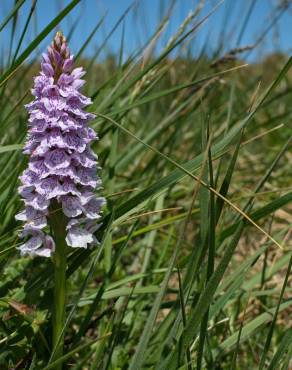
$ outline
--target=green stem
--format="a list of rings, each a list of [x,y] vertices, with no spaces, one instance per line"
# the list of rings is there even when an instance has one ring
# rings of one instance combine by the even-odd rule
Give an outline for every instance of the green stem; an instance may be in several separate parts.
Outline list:
[[[54,265],[54,299],[53,322],[53,339],[52,346],[55,353],[52,359],[55,360],[63,356],[64,336],[62,332],[65,320],[66,296],[66,277],[67,255],[66,251],[67,247],[65,239],[66,232],[65,231],[67,220],[60,210],[57,209],[61,207],[57,205],[58,208],[54,207],[50,221],[50,223],[56,245],[53,261]],[[62,362],[55,367],[56,370],[62,370]]]

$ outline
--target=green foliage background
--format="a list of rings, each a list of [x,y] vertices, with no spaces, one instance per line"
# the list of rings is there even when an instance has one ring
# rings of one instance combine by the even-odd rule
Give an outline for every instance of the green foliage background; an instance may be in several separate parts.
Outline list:
[[[82,65],[87,69],[85,93],[93,98],[94,104],[89,109],[98,115],[92,126],[99,132],[100,141],[93,146],[102,166],[101,175],[108,204],[103,217],[103,225],[98,234],[100,245],[92,250],[70,250],[67,276],[68,299],[66,312],[64,368],[76,369],[288,369],[292,351],[291,310],[291,283],[288,278],[291,271],[291,140],[292,60],[285,55],[273,54],[257,64],[245,65],[240,49],[224,53],[220,50],[208,57],[203,53],[195,59],[180,56],[180,51],[187,49],[200,24],[212,20],[211,14],[204,21],[198,8],[185,21],[158,56],[151,52],[167,19],[162,17],[160,26],[150,40],[126,60],[122,57],[125,40],[121,38],[120,56],[110,56],[102,63],[83,57],[85,49],[90,47],[94,33],[99,32],[103,19],[99,21],[89,38],[82,40],[80,50],[74,50],[77,65]],[[55,367],[50,360],[51,351],[52,263],[46,259],[21,258],[16,248],[20,243],[18,232],[21,226],[13,217],[22,206],[17,191],[18,177],[27,164],[21,150],[27,131],[27,115],[23,105],[31,99],[32,78],[39,70],[39,60],[28,63],[26,59],[39,44],[80,1],[74,0],[36,38],[24,51],[2,64],[0,82],[0,264],[2,278],[0,285],[0,369],[49,369]],[[24,1],[18,1],[8,17],[0,26],[1,31],[11,22],[17,25],[17,14]],[[26,18],[29,26],[34,13]],[[176,56],[170,56],[171,50],[176,50]],[[68,40],[74,36],[74,26]]]

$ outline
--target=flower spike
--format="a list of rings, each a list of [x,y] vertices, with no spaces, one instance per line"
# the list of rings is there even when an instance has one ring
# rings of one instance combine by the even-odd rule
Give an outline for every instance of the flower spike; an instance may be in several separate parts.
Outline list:
[[[19,191],[25,204],[25,210],[16,215],[16,219],[25,222],[21,236],[29,239],[19,247],[21,254],[35,255],[50,257],[55,249],[55,243],[49,232],[47,221],[55,215],[51,211],[57,204],[66,217],[66,241],[68,246],[86,248],[91,244],[98,243],[93,234],[100,225],[96,222],[100,217],[102,206],[106,203],[104,198],[95,196],[94,191],[101,188],[101,181],[97,174],[97,158],[90,146],[93,140],[97,140],[97,134],[87,125],[96,116],[85,111],[85,107],[91,104],[91,99],[83,95],[80,90],[84,83],[82,78],[85,73],[82,68],[73,68],[73,57],[67,45],[65,37],[58,31],[52,43],[42,58],[40,74],[34,78],[34,85],[32,92],[35,98],[32,102],[26,105],[29,115],[29,133],[23,152],[29,156],[28,167],[20,177],[21,183]]]

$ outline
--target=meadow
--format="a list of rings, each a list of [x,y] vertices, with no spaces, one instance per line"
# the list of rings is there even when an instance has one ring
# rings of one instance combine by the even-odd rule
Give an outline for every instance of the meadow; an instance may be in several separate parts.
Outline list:
[[[18,192],[19,178],[29,159],[21,151],[27,136],[28,118],[24,105],[31,101],[32,78],[40,71],[40,45],[45,38],[50,43],[62,23],[80,1],[73,0],[26,45],[24,39],[31,30],[36,2],[25,16],[25,27],[17,32],[18,15],[25,1],[18,0],[0,25],[0,33],[10,26],[9,53],[0,57],[0,267],[0,369],[40,369],[137,370],[142,369],[169,370],[232,369],[291,370],[292,340],[291,255],[291,173],[292,57],[276,52],[249,64],[245,56],[260,45],[229,45],[225,35],[216,49],[208,53],[208,38],[197,56],[192,55],[192,46],[203,27],[210,27],[216,7],[206,14],[199,3],[161,48],[154,47],[162,36],[172,10],[163,14],[156,30],[132,55],[125,57],[124,49],[127,41],[122,30],[118,55],[109,54],[100,62],[100,56],[113,34],[124,27],[127,21],[127,11],[108,32],[99,48],[89,54],[94,38],[103,26],[104,18],[99,18],[91,33],[80,40],[80,48],[71,52],[75,55],[75,66],[83,66],[86,71],[83,93],[92,98],[93,103],[87,110],[97,116],[91,123],[100,139],[91,146],[98,156],[103,189],[96,192],[107,200],[96,236],[101,243],[90,249],[67,248],[65,320],[61,329],[64,336],[64,352],[56,356],[58,343],[52,343],[52,313],[54,302],[54,264],[51,258],[21,256],[17,249],[22,243],[18,235],[22,225],[14,216],[24,207]],[[238,34],[246,32],[251,11],[247,6]],[[74,23],[66,36],[69,47],[74,36]],[[280,12],[288,11],[288,5],[283,3]]]

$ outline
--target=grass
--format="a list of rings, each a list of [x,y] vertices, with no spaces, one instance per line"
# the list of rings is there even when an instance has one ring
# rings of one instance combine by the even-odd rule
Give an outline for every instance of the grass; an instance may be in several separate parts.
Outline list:
[[[236,48],[230,47],[223,30],[217,50],[208,53],[208,39],[196,57],[191,56],[191,46],[203,27],[209,27],[219,4],[206,15],[198,5],[159,52],[153,51],[167,24],[167,12],[163,14],[155,33],[131,55],[124,57],[127,41],[124,30],[131,8],[127,9],[105,37],[102,46],[85,58],[85,52],[91,49],[95,33],[100,32],[108,15],[98,19],[91,32],[80,41],[76,64],[87,68],[85,93],[94,99],[90,110],[97,115],[93,124],[101,140],[93,146],[102,166],[103,192],[108,201],[97,236],[102,243],[92,250],[72,250],[67,257],[66,287],[67,298],[65,326],[59,329],[59,342],[65,337],[64,355],[55,357],[57,338],[52,338],[52,302],[54,283],[52,262],[47,259],[21,258],[16,248],[20,243],[18,232],[21,225],[13,218],[22,205],[17,193],[18,177],[25,167],[26,159],[21,152],[27,129],[27,117],[23,105],[31,100],[29,89],[39,68],[39,58],[34,54],[60,22],[67,19],[80,1],[73,0],[27,45],[24,41],[31,28],[39,2],[34,2],[23,29],[17,32],[19,12],[26,1],[17,1],[0,25],[0,32],[10,29],[9,53],[1,56],[0,101],[0,266],[2,277],[0,288],[0,369],[52,369],[61,367],[75,369],[170,369],[289,369],[291,354],[291,263],[291,151],[291,58],[281,54],[270,55],[259,63],[247,65],[244,60],[250,48],[239,49],[242,36],[247,30],[253,6],[247,7],[239,29]],[[120,52],[117,56],[110,55],[101,63],[98,58],[107,47],[110,37],[121,30]],[[273,27],[276,19],[287,10],[284,6],[279,8],[268,26]],[[266,34],[265,28],[254,46],[259,47]],[[73,21],[68,39],[73,38],[77,23]],[[227,19],[233,15],[231,5],[226,14]]]

